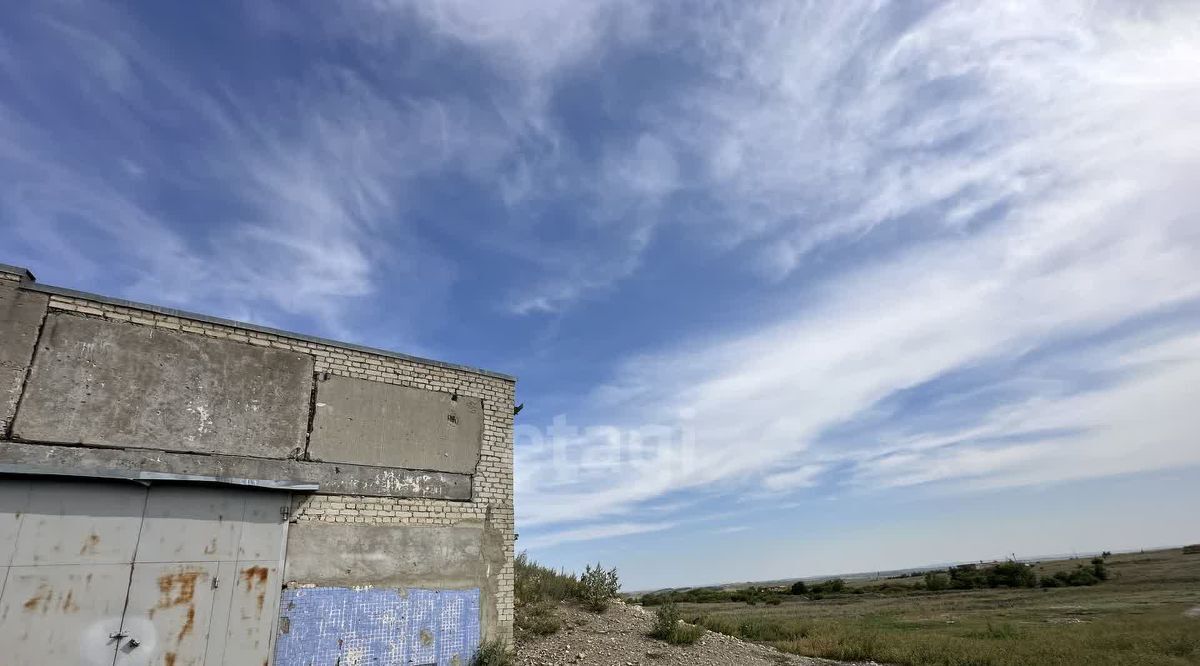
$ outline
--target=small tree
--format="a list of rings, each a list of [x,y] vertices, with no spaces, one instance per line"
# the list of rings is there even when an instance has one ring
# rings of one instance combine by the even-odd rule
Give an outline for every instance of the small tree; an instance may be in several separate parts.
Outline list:
[[[803,595],[807,593],[808,589],[806,583],[803,581],[797,581],[793,583],[790,589],[790,593],[793,595]]]
[[[611,599],[617,596],[620,586],[617,569],[606,570],[598,563],[594,568],[590,565],[585,566],[585,571],[579,582],[580,598],[586,608],[597,613],[605,611],[608,607]]]

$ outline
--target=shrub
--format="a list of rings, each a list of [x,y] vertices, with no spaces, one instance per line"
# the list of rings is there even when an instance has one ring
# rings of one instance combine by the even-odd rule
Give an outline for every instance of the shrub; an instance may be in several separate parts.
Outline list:
[[[793,595],[803,595],[807,593],[808,589],[806,583],[803,581],[797,581],[793,583],[790,589],[790,593]]]
[[[705,631],[703,627],[696,626],[683,623],[678,608],[674,602],[666,602],[658,607],[656,611],[656,618],[655,623],[649,635],[654,638],[673,644],[693,644],[704,635]]]
[[[1034,587],[1038,584],[1036,574],[1031,566],[1014,560],[1010,560],[989,567],[985,570],[988,586],[992,588],[1001,587]]]
[[[620,588],[618,573],[616,569],[606,570],[598,563],[594,568],[590,565],[586,566],[585,571],[579,582],[579,597],[585,607],[594,612],[602,612],[607,609],[612,598],[616,597]]]
[[[815,595],[832,594],[841,593],[845,591],[845,581],[840,578],[835,578],[810,586],[810,592]]]
[[[941,591],[950,588],[950,578],[944,573],[931,571],[924,574],[924,584],[926,589],[930,591]]]
[[[1042,587],[1049,588],[1075,586],[1089,586],[1098,584],[1102,580],[1097,574],[1096,564],[1090,567],[1086,567],[1082,565],[1077,565],[1076,569],[1071,571],[1060,571],[1052,576],[1046,576],[1042,578],[1040,583]],[[1107,572],[1102,569],[1101,570],[1107,577]]]
[[[530,635],[544,636],[555,633],[561,629],[562,621],[557,612],[555,603],[550,601],[522,605],[517,606],[514,621],[514,629],[518,637]]]
[[[471,662],[471,666],[512,666],[514,663],[513,655],[506,645],[502,642],[498,641],[490,641],[482,644],[477,651]]]
[[[656,620],[650,636],[654,638],[664,639],[671,633],[681,620],[681,615],[677,605],[673,602],[667,602],[656,608]]]
[[[580,583],[574,575],[551,569],[531,560],[526,553],[522,552],[515,559],[515,575],[514,586],[517,605],[538,603],[545,601],[559,601],[579,597]]]

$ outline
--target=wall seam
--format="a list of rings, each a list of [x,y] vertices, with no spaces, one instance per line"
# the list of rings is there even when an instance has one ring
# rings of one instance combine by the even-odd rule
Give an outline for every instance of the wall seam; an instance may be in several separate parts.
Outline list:
[[[3,434],[6,439],[13,439],[13,433],[24,399],[38,354],[49,312],[49,297],[38,325],[30,358],[21,382],[11,418],[7,424]]]

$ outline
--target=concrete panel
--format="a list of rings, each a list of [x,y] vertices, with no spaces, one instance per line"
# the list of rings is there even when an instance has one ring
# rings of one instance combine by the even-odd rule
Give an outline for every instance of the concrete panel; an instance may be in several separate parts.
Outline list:
[[[47,317],[28,383],[13,428],[13,437],[29,441],[64,442],[281,458],[301,451],[307,427],[314,361],[306,355],[131,324],[53,313]]]
[[[315,460],[472,474],[478,462],[481,444],[483,417],[482,403],[480,399],[344,377],[333,376],[318,382],[315,412],[308,456]]]
[[[470,500],[472,489],[470,475],[352,465],[214,455],[204,455],[140,450],[100,449],[72,446],[33,444],[0,440],[0,473],[30,473],[122,479],[153,479],[152,474],[172,474],[193,477],[206,477],[215,482],[264,487],[295,488],[297,484],[317,484],[321,494],[354,495],[457,500]],[[284,481],[274,486],[250,481]]]
[[[467,590],[477,588],[483,592],[481,615],[485,638],[493,636],[497,625],[497,575],[506,560],[500,533],[480,523],[461,523],[455,526],[369,525],[311,522],[300,522],[290,526],[285,567],[285,580],[290,584],[336,587],[372,586],[399,589]]]
[[[0,433],[5,432],[14,414],[46,309],[48,299],[46,295],[19,290],[7,283],[0,283]]]

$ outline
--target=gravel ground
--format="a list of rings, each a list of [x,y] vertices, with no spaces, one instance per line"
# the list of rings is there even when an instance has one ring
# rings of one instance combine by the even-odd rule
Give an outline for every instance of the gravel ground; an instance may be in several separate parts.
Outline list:
[[[749,643],[710,631],[693,645],[677,646],[650,638],[646,635],[653,625],[654,613],[638,606],[629,606],[618,602],[600,616],[566,604],[558,609],[564,621],[562,630],[552,635],[518,642],[516,663],[521,666],[557,666],[567,664],[606,666],[662,665],[695,666],[750,666],[771,665],[824,666],[844,663],[789,655],[768,647]]]

